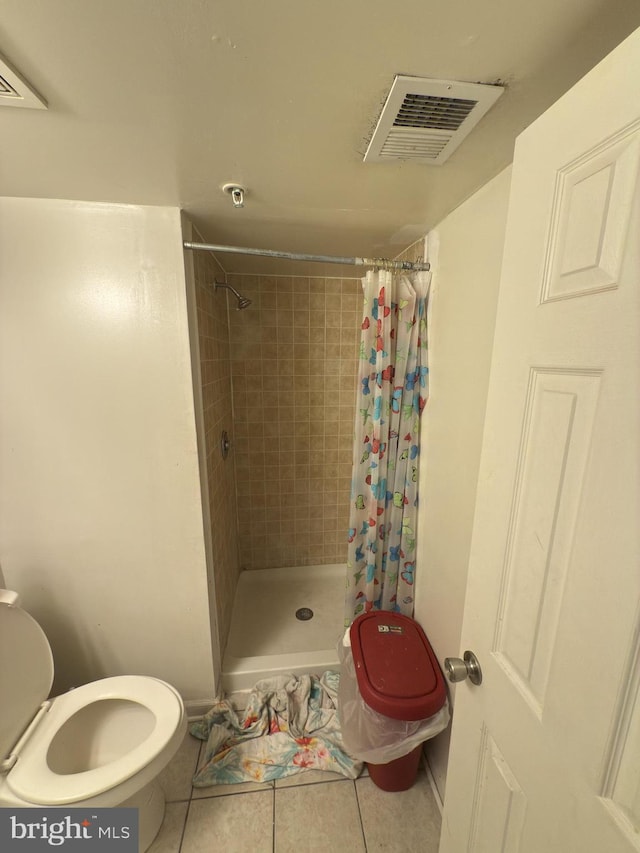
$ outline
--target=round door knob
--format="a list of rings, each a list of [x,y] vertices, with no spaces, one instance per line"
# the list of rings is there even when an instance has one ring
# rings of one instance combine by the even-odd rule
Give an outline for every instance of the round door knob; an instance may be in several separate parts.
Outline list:
[[[459,682],[468,678],[474,685],[480,685],[482,681],[482,671],[478,660],[473,652],[466,650],[462,659],[458,658],[445,658],[444,665],[448,679],[452,682]]]
[[[460,658],[445,658],[444,664],[447,677],[452,682],[457,682],[465,680],[468,676],[468,671],[465,662]]]

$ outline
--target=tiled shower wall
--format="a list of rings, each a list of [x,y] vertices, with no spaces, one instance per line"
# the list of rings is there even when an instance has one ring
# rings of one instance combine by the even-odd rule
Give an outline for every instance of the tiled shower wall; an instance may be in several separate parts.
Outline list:
[[[217,620],[223,648],[227,637],[239,570],[243,569],[342,563],[346,557],[346,532],[348,525],[358,347],[362,314],[362,293],[360,278],[285,277],[230,275],[226,279],[254,302],[248,309],[237,311],[235,298],[224,291],[214,294],[212,282],[225,276],[213,257],[207,253],[193,252],[205,442],[209,517],[211,532]],[[231,452],[225,461],[220,452],[220,436],[225,429],[231,438]],[[422,257],[422,240],[401,254],[400,259],[411,260]]]
[[[348,526],[358,348],[362,310],[361,278],[286,277],[229,275],[226,280],[254,302],[249,308],[237,312],[235,298],[230,295],[227,321],[227,292],[213,293],[212,281],[225,277],[213,258],[206,253],[194,252],[194,262],[206,444],[206,458],[218,624],[223,644],[227,634],[239,569],[341,563],[346,560],[346,533]],[[233,445],[226,461],[219,454],[221,430],[228,430]],[[423,258],[422,240],[398,256],[405,261]]]
[[[215,277],[223,278],[219,267],[208,253],[193,252],[200,362],[206,453],[207,485],[209,494],[208,506],[212,544],[212,559],[215,584],[216,606],[219,634],[223,647],[227,637],[239,570],[236,513],[236,489],[233,455],[223,459],[220,450],[220,440],[223,429],[233,436],[230,348],[225,292],[214,295],[212,284]]]
[[[254,303],[245,311],[230,310],[230,343],[238,506],[240,567],[261,568],[339,563],[345,562],[351,476],[357,356],[362,309],[362,291],[359,279],[230,275],[227,280]],[[230,307],[235,308],[235,299],[230,297]]]

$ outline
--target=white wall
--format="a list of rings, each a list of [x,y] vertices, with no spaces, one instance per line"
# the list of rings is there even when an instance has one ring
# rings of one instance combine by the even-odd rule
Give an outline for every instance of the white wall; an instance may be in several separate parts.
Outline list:
[[[479,463],[505,230],[510,179],[510,167],[484,186],[438,225],[429,236],[430,254],[434,269],[430,307],[430,397],[422,419],[422,443],[415,616],[424,628],[441,663],[446,656],[461,656],[460,639]],[[427,753],[440,795],[444,796],[449,738],[449,730],[428,743]]]
[[[0,558],[7,585],[21,593],[24,605],[46,630],[54,652],[58,690],[103,676],[128,673],[151,674],[173,683],[188,700],[212,697],[214,692],[202,516],[189,351],[180,214],[177,209],[126,206],[29,199],[0,199]]]

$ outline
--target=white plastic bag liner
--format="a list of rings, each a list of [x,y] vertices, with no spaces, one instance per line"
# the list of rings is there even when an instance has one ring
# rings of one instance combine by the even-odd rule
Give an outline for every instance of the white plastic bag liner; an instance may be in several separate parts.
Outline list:
[[[338,695],[338,714],[345,751],[353,758],[374,764],[384,764],[406,755],[422,743],[438,734],[446,728],[450,719],[448,700],[438,712],[425,720],[413,721],[397,720],[381,714],[368,706],[360,693],[351,648],[340,641],[337,646],[341,664],[341,672]]]

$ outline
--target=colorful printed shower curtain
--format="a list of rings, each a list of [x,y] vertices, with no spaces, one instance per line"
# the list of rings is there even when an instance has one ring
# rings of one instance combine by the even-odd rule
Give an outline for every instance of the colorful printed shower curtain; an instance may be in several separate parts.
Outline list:
[[[419,432],[420,417],[428,396],[427,335],[426,313],[430,274],[426,272],[394,276],[388,271],[369,272],[363,281],[364,303],[356,413],[351,507],[348,536],[347,583],[345,625],[349,626],[355,617],[371,609],[396,611],[411,616],[413,612],[418,492]]]

